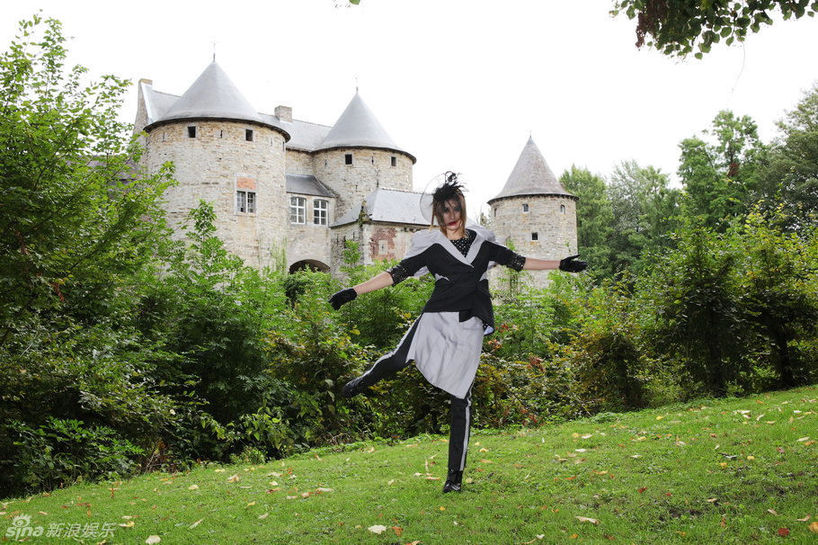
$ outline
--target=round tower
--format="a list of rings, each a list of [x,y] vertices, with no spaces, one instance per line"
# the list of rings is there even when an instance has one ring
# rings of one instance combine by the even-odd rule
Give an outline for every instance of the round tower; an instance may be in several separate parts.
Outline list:
[[[338,196],[335,215],[338,219],[355,208],[359,209],[364,198],[373,191],[380,188],[412,191],[412,169],[417,158],[395,144],[357,92],[314,154],[313,161],[315,176],[334,189]]]
[[[558,260],[577,252],[576,202],[578,198],[565,190],[548,165],[533,139],[529,138],[517,162],[501,192],[487,203],[491,206],[491,221],[498,243],[513,247],[521,255],[545,259]],[[534,286],[542,287],[547,283],[548,273],[541,271],[528,271]]]
[[[226,249],[244,259],[248,265],[263,266],[270,264],[275,254],[284,247],[287,227],[287,206],[285,186],[285,144],[290,135],[276,123],[276,118],[259,114],[242,95],[214,60],[184,94],[178,98],[167,95],[151,104],[155,111],[147,111],[150,122],[144,129],[147,134],[144,161],[150,171],[155,172],[167,161],[175,164],[174,177],[179,184],[168,189],[165,196],[169,220],[175,228],[176,236],[183,236],[178,228],[201,199],[210,202],[215,209],[217,234],[224,242]]]

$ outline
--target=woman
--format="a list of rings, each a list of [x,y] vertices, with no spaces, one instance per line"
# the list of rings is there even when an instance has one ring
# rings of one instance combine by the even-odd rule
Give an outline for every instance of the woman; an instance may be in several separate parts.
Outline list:
[[[451,421],[449,447],[448,473],[443,492],[460,491],[468,446],[470,424],[471,388],[479,362],[483,336],[494,332],[494,319],[487,278],[487,270],[496,263],[518,270],[562,270],[572,272],[583,271],[587,265],[571,256],[559,261],[526,258],[494,242],[494,234],[476,225],[466,229],[466,207],[462,189],[454,173],[446,173],[446,181],[434,191],[432,198],[433,221],[429,231],[416,232],[405,258],[397,265],[356,286],[339,291],[329,299],[336,310],[359,295],[396,284],[413,275],[419,276],[429,271],[436,276],[435,288],[421,314],[394,350],[381,358],[362,375],[348,382],[343,389],[343,395],[349,397],[359,394],[383,378],[405,367],[412,361],[431,384],[451,394]],[[434,219],[440,228],[434,230]]]

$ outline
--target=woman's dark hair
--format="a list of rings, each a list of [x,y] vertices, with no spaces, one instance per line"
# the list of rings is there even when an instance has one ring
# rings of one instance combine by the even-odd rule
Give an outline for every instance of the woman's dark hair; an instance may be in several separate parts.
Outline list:
[[[462,191],[463,187],[458,180],[458,174],[447,170],[444,174],[445,181],[433,193],[432,198],[433,218],[437,220],[438,225],[441,231],[445,234],[445,222],[443,217],[444,209],[449,201],[455,200],[460,206],[460,218],[462,226],[465,228],[466,216],[466,202]]]

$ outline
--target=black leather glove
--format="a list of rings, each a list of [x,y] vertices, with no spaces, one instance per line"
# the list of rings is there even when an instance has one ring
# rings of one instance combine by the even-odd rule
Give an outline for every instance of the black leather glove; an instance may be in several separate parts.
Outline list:
[[[559,266],[559,270],[569,272],[581,272],[587,268],[587,262],[578,260],[575,259],[579,257],[579,253],[565,258],[561,260]]]
[[[357,296],[357,292],[352,288],[347,288],[337,292],[330,297],[329,302],[334,309],[337,310],[343,305],[349,302],[354,300]]]

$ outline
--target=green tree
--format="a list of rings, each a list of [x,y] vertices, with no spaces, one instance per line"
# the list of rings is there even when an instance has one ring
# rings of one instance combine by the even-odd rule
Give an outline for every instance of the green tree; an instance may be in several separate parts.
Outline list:
[[[792,111],[788,112],[783,120],[778,125],[781,135],[773,144],[767,162],[761,167],[759,175],[759,196],[772,206],[783,203],[786,224],[791,228],[798,230],[818,224],[818,83],[804,97]]]
[[[670,235],[678,224],[678,205],[680,194],[679,190],[669,187],[669,177],[652,166],[642,167],[634,161],[626,161],[617,166],[610,179],[608,190],[613,215],[612,234],[609,241],[614,273],[630,269],[637,274],[647,265],[641,261],[642,253],[651,251],[657,252],[671,245],[672,241]]]
[[[711,50],[712,45],[723,39],[727,45],[744,40],[749,32],[758,32],[762,25],[772,24],[772,15],[779,11],[784,19],[799,18],[805,15],[815,16],[818,6],[813,0],[755,0],[751,1],[705,0],[615,0],[612,15],[623,13],[630,19],[637,18],[636,47],[653,46],[666,55],[683,56],[695,51],[695,57],[700,58]]]
[[[680,364],[694,384],[698,384],[704,392],[719,396],[724,396],[745,367],[748,342],[748,325],[737,292],[734,273],[736,256],[725,247],[724,236],[689,221],[678,233],[678,247],[658,261],[652,274],[640,279],[639,286],[650,320],[648,326],[650,341],[659,353],[663,353]],[[698,394],[693,386],[687,389],[690,394]]]
[[[128,82],[109,75],[87,85],[85,67],[67,68],[65,43],[60,22],[36,16],[20,23],[18,34],[0,59],[0,487],[14,489],[58,486],[80,475],[93,478],[115,471],[131,472],[172,417],[173,402],[158,392],[151,373],[153,362],[167,357],[156,344],[144,340],[134,326],[132,312],[140,290],[140,276],[146,270],[153,270],[156,251],[166,232],[158,199],[170,181],[168,168],[151,177],[135,169],[140,151],[125,138],[130,128],[117,121],[117,112]]]
[[[69,311],[88,320],[105,313],[101,305],[113,292],[118,278],[131,274],[152,258],[154,246],[164,226],[158,200],[168,183],[168,170],[149,177],[133,168],[140,152],[124,138],[129,127],[117,121],[117,112],[128,83],[113,76],[103,76],[99,82],[83,85],[86,69],[78,65],[69,70],[64,67],[66,51],[59,21],[37,17],[21,23],[18,38],[0,58],[0,81],[3,87],[0,102],[0,301],[0,345],[50,311]]]
[[[807,383],[811,375],[811,362],[803,360],[793,346],[800,339],[815,339],[818,320],[818,300],[816,292],[816,265],[810,252],[810,244],[793,233],[783,233],[775,226],[780,222],[773,216],[781,210],[767,216],[757,211],[749,214],[744,224],[732,231],[729,239],[733,253],[737,256],[736,283],[748,321],[753,324],[766,345],[759,353],[769,353],[769,359],[777,377],[776,387],[788,388]],[[772,350],[765,350],[768,345]]]
[[[718,113],[714,119],[710,128],[704,131],[708,141],[695,137],[686,139],[680,144],[681,155],[678,173],[684,185],[683,211],[685,215],[698,218],[704,225],[723,232],[733,218],[744,216],[754,199],[759,164],[763,159],[765,148],[758,138],[756,123],[748,116],[739,117],[726,110]]]
[[[589,270],[598,276],[610,276],[612,272],[610,260],[611,252],[609,241],[612,234],[613,214],[604,179],[583,168],[579,168],[572,165],[571,169],[564,172],[559,180],[565,188],[579,198],[577,205],[577,227],[578,251],[591,266]]]

